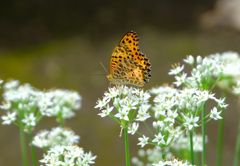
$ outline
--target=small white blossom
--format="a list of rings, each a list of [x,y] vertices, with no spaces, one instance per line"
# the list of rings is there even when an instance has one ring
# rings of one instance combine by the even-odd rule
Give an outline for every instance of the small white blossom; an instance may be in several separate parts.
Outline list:
[[[156,134],[155,137],[152,142],[156,142],[158,145],[163,144],[165,144],[164,137],[160,132],[157,136]]]
[[[24,119],[22,119],[22,122],[26,124],[28,126],[35,126],[36,124],[36,118],[32,112],[30,115],[26,115]]]
[[[97,104],[94,108],[104,108],[102,107],[106,106],[106,104],[111,100],[108,98],[103,98],[103,100],[98,99]]]
[[[100,115],[102,117],[108,116],[110,114],[114,107],[109,107],[109,104],[106,105],[108,106],[104,109],[105,108],[102,108],[102,112],[97,115]]]
[[[183,73],[179,76],[175,76],[176,81],[172,84],[174,84],[178,87],[184,83],[186,82],[186,80],[187,74],[185,73]]]
[[[215,120],[222,119],[221,115],[220,117],[221,111],[218,112],[216,107],[215,107],[211,110],[210,117],[211,118],[213,118]]]
[[[185,115],[185,120],[184,118],[185,122],[184,125],[189,129],[187,130],[192,130],[193,127],[198,127],[198,124],[197,123],[199,119],[199,117],[193,117],[192,114],[190,118],[186,116]]]
[[[15,121],[16,119],[16,112],[12,112],[11,114],[11,112],[7,112],[7,115],[6,116],[2,116],[2,120],[3,120],[2,124],[4,125],[8,125]]]
[[[194,64],[194,59],[192,55],[189,55],[189,57],[188,55],[186,59],[183,59],[184,62],[189,64],[192,65]]]
[[[141,106],[139,109],[136,119],[138,121],[144,121],[149,118],[151,117],[147,111],[149,109],[144,109],[144,106]]]
[[[184,65],[180,66],[175,66],[175,68],[171,69],[169,73],[167,74],[172,75],[176,75],[180,73],[184,68]]]
[[[140,141],[137,145],[139,145],[143,148],[147,143],[148,145],[148,141],[149,137],[146,137],[144,134],[143,137],[138,138],[139,142]]]
[[[115,114],[115,117],[119,118],[120,120],[124,120],[129,121],[129,119],[128,115],[129,111],[125,108],[126,109],[123,108],[121,109],[119,109],[119,113]]]
[[[139,127],[139,123],[133,122],[132,125],[131,124],[128,128],[128,133],[134,135],[138,129]]]

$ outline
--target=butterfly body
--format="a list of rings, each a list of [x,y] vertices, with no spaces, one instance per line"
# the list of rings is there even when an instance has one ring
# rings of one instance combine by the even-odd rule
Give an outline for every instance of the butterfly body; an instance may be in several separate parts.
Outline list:
[[[126,34],[115,48],[113,51],[110,62],[110,69],[111,75],[110,73],[107,77],[112,83],[117,84],[128,84],[136,86],[141,87],[146,83],[148,82],[150,77],[151,77],[151,70],[150,68],[151,66],[148,59],[144,54],[139,51],[138,42],[139,40],[135,32],[131,31]]]

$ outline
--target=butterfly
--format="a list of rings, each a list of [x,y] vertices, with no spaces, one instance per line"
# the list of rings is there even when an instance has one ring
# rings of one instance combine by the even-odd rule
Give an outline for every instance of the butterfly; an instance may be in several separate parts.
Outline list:
[[[107,77],[109,81],[115,84],[128,84],[133,85],[138,87],[142,87],[145,83],[149,82],[149,80],[151,76],[151,68],[150,70],[151,65],[149,62],[148,58],[143,53],[139,51],[139,49],[138,45],[139,39],[135,31],[131,31],[127,33],[126,33],[120,41],[118,45],[114,49],[111,56],[110,65],[110,73]]]

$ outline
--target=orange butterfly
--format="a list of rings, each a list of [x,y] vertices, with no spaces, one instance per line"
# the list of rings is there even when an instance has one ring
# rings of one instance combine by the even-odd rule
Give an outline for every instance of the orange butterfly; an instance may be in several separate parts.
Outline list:
[[[150,70],[151,65],[149,62],[148,58],[144,54],[139,51],[138,42],[139,40],[137,35],[136,32],[132,31],[124,35],[124,36],[119,43],[115,48],[111,56],[110,65],[110,70],[111,74],[107,75],[107,77],[112,83],[117,84],[130,84],[136,86],[141,87],[146,83],[148,82],[151,76],[151,68]]]

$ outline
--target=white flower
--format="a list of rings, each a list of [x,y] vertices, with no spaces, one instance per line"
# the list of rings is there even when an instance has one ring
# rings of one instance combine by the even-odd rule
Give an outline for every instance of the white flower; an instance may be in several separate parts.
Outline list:
[[[215,99],[215,100],[221,108],[227,109],[225,108],[229,105],[225,103],[225,99],[227,98],[223,98],[221,99]]]
[[[104,117],[109,115],[113,109],[115,107],[109,107],[109,104],[107,104],[107,107],[105,109],[103,108],[101,113],[98,114],[99,116]]]
[[[163,120],[166,122],[168,122],[175,123],[175,119],[178,115],[177,110],[176,110],[173,112],[172,110],[168,110],[167,113],[167,118]]]
[[[171,69],[169,73],[167,74],[172,75],[176,75],[180,73],[184,68],[184,65],[180,66],[177,66],[176,64],[175,68]]]
[[[110,99],[115,97],[119,95],[119,91],[117,90],[114,89],[116,88],[109,88],[109,93],[107,92],[104,93],[105,97],[105,99]]]
[[[217,108],[215,106],[211,111],[210,118],[213,118],[215,120],[222,119],[221,115],[220,117],[221,111],[219,112],[217,112]]]
[[[128,128],[128,133],[134,135],[138,129],[139,127],[139,123],[133,122],[132,125],[131,124]]]
[[[189,57],[188,55],[186,59],[183,59],[184,62],[189,64],[192,65],[194,64],[194,59],[192,55],[189,55]]]
[[[155,137],[152,142],[156,142],[158,145],[163,144],[165,144],[164,137],[160,132],[157,136],[156,134]]]
[[[196,59],[197,63],[200,64],[202,63],[202,58],[199,54]]]
[[[148,141],[149,137],[146,137],[144,134],[143,137],[138,138],[139,142],[140,141],[137,145],[141,145],[142,149],[147,143],[148,145]]]
[[[184,83],[186,82],[186,80],[187,74],[185,73],[183,73],[179,76],[175,76],[176,81],[172,84],[174,84],[178,87]]]
[[[4,125],[8,125],[15,121],[16,119],[16,112],[12,112],[11,114],[11,112],[7,112],[7,116],[2,116],[2,120],[3,120],[2,124]]]
[[[192,114],[190,118],[186,116],[184,118],[185,122],[184,125],[189,129],[187,130],[192,130],[193,127],[198,127],[198,124],[197,123],[199,119],[199,117],[195,117],[193,118]]]
[[[103,100],[98,99],[97,104],[94,108],[104,108],[102,107],[106,106],[106,104],[111,100],[108,98],[103,98]]]
[[[129,121],[129,117],[128,116],[129,111],[126,109],[119,109],[119,113],[115,114],[115,117],[119,118],[120,120],[124,120]]]
[[[152,116],[148,115],[150,114],[148,113],[147,112],[148,107],[146,110],[144,106],[141,106],[139,109],[136,119],[138,121],[144,121]]]
[[[25,115],[25,117],[26,118],[22,119],[22,122],[26,124],[28,126],[35,126],[36,124],[36,118],[32,112],[30,115]]]

